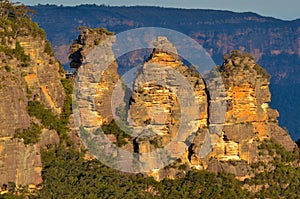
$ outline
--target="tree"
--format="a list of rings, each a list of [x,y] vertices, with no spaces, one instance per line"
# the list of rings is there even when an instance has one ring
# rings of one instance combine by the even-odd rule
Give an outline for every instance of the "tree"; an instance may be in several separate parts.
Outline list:
[[[23,4],[19,2],[14,3],[9,1],[10,0],[0,0],[0,17],[2,17],[6,19],[9,18],[29,17],[30,17],[31,13],[32,14],[36,12],[32,10],[27,7]]]

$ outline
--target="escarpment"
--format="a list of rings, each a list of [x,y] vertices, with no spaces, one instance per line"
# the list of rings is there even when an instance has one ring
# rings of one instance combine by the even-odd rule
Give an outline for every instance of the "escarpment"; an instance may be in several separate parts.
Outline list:
[[[271,96],[269,89],[270,77],[262,67],[255,63],[253,57],[246,53],[234,51],[229,55],[224,55],[224,64],[216,68],[223,81],[225,92],[220,95],[226,110],[224,122],[214,134],[213,116],[217,118],[219,113],[214,112],[212,105],[218,99],[211,96],[206,84],[203,78],[191,67],[186,66],[177,54],[176,48],[164,37],[158,37],[156,43],[157,47],[142,67],[137,70],[129,103],[125,114],[127,124],[132,130],[131,135],[123,145],[122,148],[138,154],[141,162],[152,160],[153,172],[147,172],[158,180],[167,177],[173,178],[192,168],[199,169],[206,169],[216,172],[224,171],[232,173],[240,177],[250,176],[251,172],[250,164],[260,161],[264,158],[260,156],[258,148],[261,142],[266,139],[273,139],[284,146],[288,151],[294,151],[295,145],[288,133],[278,126],[277,120],[278,112],[269,107]],[[96,95],[95,102],[89,101],[88,97],[84,100],[84,96],[79,100],[82,108],[89,103],[85,112],[97,112],[90,118],[83,114],[81,119],[87,128],[111,123],[113,115],[110,104],[112,100],[111,96],[119,78],[116,71],[117,67],[113,63],[113,53],[109,50],[107,63],[103,62],[103,67],[111,66],[97,74],[103,77],[89,86]],[[158,162],[165,160],[144,155],[165,147],[174,142],[178,144],[169,155],[174,158],[181,150],[182,154],[179,159],[169,166],[163,169],[158,169]],[[191,139],[186,137],[182,140],[176,138],[183,118],[190,122],[183,128],[185,133],[195,136]],[[208,153],[205,157],[201,157],[201,150],[204,146],[208,148]],[[91,77],[91,73],[85,73],[78,79]],[[85,63],[81,66],[86,72],[89,64]],[[118,135],[114,137],[108,136],[111,140],[116,141]],[[99,44],[110,47],[111,44]],[[78,82],[83,86],[84,80]],[[236,162],[235,166],[231,165],[232,161]],[[188,93],[191,87],[193,93]],[[105,109],[101,109],[103,102]],[[191,101],[195,103],[191,107]],[[119,96],[124,98],[124,94]],[[183,98],[187,96],[192,98]]]
[[[117,72],[117,65],[111,47],[114,41],[113,33],[111,33],[104,29],[95,28],[97,29],[83,29],[77,40],[71,45],[69,58],[71,59],[71,68],[77,68],[77,78],[75,87],[76,97],[76,101],[78,105],[78,110],[82,112],[81,117],[76,119],[80,122],[80,126],[84,126],[90,128],[98,127],[102,125],[110,123],[112,121],[113,117],[111,109],[111,95],[119,80],[119,76]]]
[[[211,81],[207,81],[191,66],[186,66],[178,55],[175,47],[164,37],[158,37],[155,43],[156,47],[151,55],[145,63],[137,69],[130,98],[125,111],[122,125],[126,124],[131,131],[124,140],[120,134],[110,131],[106,137],[123,149],[136,154],[141,164],[149,164],[152,169],[148,174],[160,180],[166,177],[173,178],[182,174],[191,169],[206,169],[213,172],[227,172],[232,173],[241,178],[248,177],[253,175],[250,165],[259,161],[267,161],[265,157],[259,154],[259,145],[265,140],[271,139],[284,146],[287,151],[293,151],[296,146],[286,131],[279,127],[277,122],[278,112],[269,107],[271,96],[269,89],[270,77],[266,71],[256,63],[251,55],[237,51],[233,51],[228,55],[224,55],[224,64],[213,69],[220,77],[212,75]],[[89,51],[85,60],[90,60],[81,62],[78,71],[82,70],[78,78],[78,86],[85,89],[78,96],[78,104],[81,114],[80,119],[81,125],[91,130],[104,124],[105,128],[120,117],[116,118],[112,109],[112,104],[116,103],[112,97],[114,90],[118,88],[117,84],[120,78],[117,73],[117,67],[111,47],[115,37],[107,38],[105,32],[103,37],[96,47],[97,51]],[[173,144],[168,154],[169,158],[178,159],[165,168],[159,168],[159,162],[165,162],[167,157],[146,155],[168,146],[171,142]],[[222,116],[213,106],[220,101],[224,101],[219,105],[225,105],[224,122],[220,125],[215,120]],[[221,78],[223,83],[215,88],[221,95],[216,97],[216,92],[207,88],[214,82],[214,78]],[[93,38],[90,43],[95,43],[96,38],[90,29],[91,33],[82,33],[89,38]],[[80,51],[87,52],[91,45],[81,43]],[[122,98],[126,103],[125,94],[121,91],[118,99]],[[92,67],[96,62],[100,63],[98,70]],[[188,136],[177,136],[181,130]],[[80,59],[85,55],[81,52]],[[94,101],[89,97],[94,95]],[[123,89],[128,90],[124,84]],[[204,157],[203,150],[207,152]],[[90,84],[84,84],[88,80]],[[123,126],[118,126],[123,130]]]
[[[76,98],[73,104],[76,112],[71,118],[74,122],[72,136],[78,130],[74,126],[86,129],[81,137],[97,134],[97,129],[101,126],[108,139],[118,147],[137,156],[141,164],[151,161],[151,171],[146,173],[158,180],[165,178],[176,178],[191,169],[206,169],[213,172],[223,171],[232,173],[241,178],[253,175],[249,164],[264,160],[264,156],[259,154],[259,144],[266,139],[273,139],[290,151],[294,151],[295,145],[287,133],[277,123],[278,112],[270,108],[269,75],[254,60],[250,55],[236,51],[224,57],[224,64],[215,69],[222,79],[225,90],[215,87],[218,91],[222,90],[220,98],[214,96],[214,91],[207,89],[211,82],[207,82],[192,66],[186,66],[179,56],[175,47],[164,37],[158,37],[155,42],[156,47],[146,62],[138,69],[130,92],[118,73],[112,46],[116,39],[112,34],[104,29],[83,29],[81,34],[71,47],[70,51],[71,67],[77,70],[75,89]],[[65,103],[67,97],[62,84],[64,78],[59,64],[54,58],[49,44],[45,39],[44,33],[33,23],[26,19],[29,29],[17,21],[14,26],[10,21],[0,32],[1,36],[0,57],[0,113],[0,183],[14,182],[18,184],[38,184],[42,183],[41,172],[42,166],[40,148],[59,143],[59,134],[64,132],[53,118],[60,118],[66,114]],[[213,106],[218,100],[225,102],[224,122],[220,124],[215,121],[219,114]],[[172,143],[168,156],[151,157],[146,154],[167,147]],[[163,169],[159,167],[159,162],[164,162],[168,159],[175,160]],[[125,109],[114,109],[120,103]],[[130,129],[130,135],[125,133],[126,128]],[[203,157],[203,147],[207,153]],[[107,146],[101,146],[105,150]]]
[[[2,24],[0,31],[0,109],[0,184],[6,184],[13,181],[16,185],[41,184],[42,180],[41,175],[42,166],[40,148],[48,144],[54,144],[59,142],[57,132],[48,126],[43,124],[37,114],[44,114],[38,111],[34,105],[39,105],[58,117],[62,113],[65,99],[65,93],[61,81],[63,77],[59,63],[55,59],[50,45],[46,39],[44,31],[39,28],[37,24],[30,21],[29,19],[20,17],[8,17],[6,20],[3,16],[0,20]]]
[[[207,121],[208,117],[207,110],[207,98],[204,83],[199,74],[193,72],[193,70],[184,65],[178,56],[175,47],[164,37],[159,37],[157,40],[158,45],[147,62],[143,66],[135,79],[134,88],[131,98],[129,110],[129,115],[132,121],[133,128],[146,127],[154,131],[157,136],[155,139],[162,140],[158,144],[162,147],[175,138],[179,130],[179,126],[181,122],[182,118],[190,123],[180,131],[196,132],[198,126],[203,127],[207,127]]]
[[[269,89],[270,77],[264,69],[256,63],[251,55],[237,51],[232,51],[231,55],[225,55],[223,65],[218,68],[222,76],[226,92],[226,114],[225,121],[221,135],[213,147],[209,156],[210,160],[202,160],[197,156],[198,150],[202,143],[197,141],[201,139],[201,135],[197,136],[190,151],[191,163],[191,167],[197,167],[199,163],[205,168],[211,171],[218,172],[223,171],[233,173],[238,176],[245,176],[249,175],[251,168],[246,165],[259,161],[264,160],[264,157],[260,156],[258,148],[261,142],[266,139],[271,139],[275,140],[280,144],[284,146],[287,151],[293,151],[296,147],[288,133],[278,126],[277,118],[279,115],[277,111],[270,108],[269,103],[271,99],[271,95]],[[237,161],[237,167],[227,163],[232,161]]]

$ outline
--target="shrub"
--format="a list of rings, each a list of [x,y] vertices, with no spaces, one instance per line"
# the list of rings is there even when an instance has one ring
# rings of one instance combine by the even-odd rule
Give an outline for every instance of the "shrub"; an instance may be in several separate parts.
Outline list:
[[[11,67],[7,65],[6,64],[5,69],[7,72],[11,72]]]
[[[51,46],[51,43],[48,41],[46,41],[44,48],[44,52],[48,54],[50,56],[54,56],[54,54],[53,50]]]
[[[17,138],[21,138],[25,141],[24,142],[26,145],[31,144],[35,144],[39,142],[40,138],[40,136],[42,128],[38,125],[34,123],[31,123],[30,127],[27,129],[20,130],[16,130],[15,136],[13,137]]]
[[[27,66],[27,64],[30,60],[30,56],[26,55],[23,48],[18,41],[17,43],[16,41],[16,45],[14,51],[13,49],[13,53],[17,56],[16,57],[19,61],[23,62],[23,65],[21,66]]]
[[[127,144],[127,140],[126,142],[125,138],[131,138],[131,136],[127,134],[121,129],[119,127],[115,121],[116,120],[112,120],[109,124],[105,125],[104,125],[101,127],[104,133],[107,134],[111,134],[115,135],[115,136],[117,140],[116,145],[120,147]]]

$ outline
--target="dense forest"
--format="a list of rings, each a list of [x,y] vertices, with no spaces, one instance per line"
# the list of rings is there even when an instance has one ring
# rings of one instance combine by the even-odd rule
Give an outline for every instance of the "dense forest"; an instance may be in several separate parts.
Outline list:
[[[129,174],[120,172],[106,166],[95,160],[86,160],[84,157],[84,152],[78,152],[72,147],[67,148],[62,145],[42,151],[43,167],[43,177],[44,181],[40,190],[28,191],[28,187],[21,187],[17,188],[13,182],[8,185],[9,193],[1,196],[0,197],[5,199],[12,198],[25,198],[29,196],[32,198],[212,198],[275,198],[279,197],[288,198],[297,198],[300,194],[299,190],[300,184],[300,167],[296,167],[292,164],[299,164],[300,155],[298,149],[295,153],[288,152],[281,146],[271,141],[262,142],[260,149],[262,153],[267,153],[275,157],[275,160],[268,165],[263,162],[259,162],[250,166],[257,172],[254,178],[246,179],[242,181],[237,180],[234,175],[223,173],[211,173],[207,171],[198,171],[194,170],[190,171],[183,177],[176,179],[165,179],[160,182],[155,181],[152,177],[146,177],[141,174]],[[18,192],[19,196],[13,195]]]

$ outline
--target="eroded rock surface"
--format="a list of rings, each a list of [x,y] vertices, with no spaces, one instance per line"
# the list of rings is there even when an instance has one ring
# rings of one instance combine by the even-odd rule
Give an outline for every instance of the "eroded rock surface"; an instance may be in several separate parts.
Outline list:
[[[155,50],[149,59],[144,65],[135,81],[135,89],[132,96],[132,100],[129,113],[133,122],[136,127],[150,128],[154,133],[152,137],[147,141],[143,138],[141,141],[137,140],[138,149],[137,153],[148,153],[158,147],[163,147],[169,143],[178,130],[176,126],[180,120],[180,109],[177,97],[174,93],[171,88],[178,86],[179,81],[167,72],[165,68],[169,67],[185,77],[194,90],[197,103],[199,107],[198,116],[194,118],[194,129],[186,129],[192,135],[198,129],[194,139],[188,149],[186,148],[187,153],[180,158],[180,162],[187,165],[188,168],[204,169],[208,169],[212,171],[226,171],[234,174],[240,177],[251,175],[250,168],[246,165],[258,161],[258,146],[261,141],[265,139],[273,139],[284,146],[289,151],[294,151],[295,144],[287,133],[283,129],[279,127],[277,122],[278,112],[269,107],[271,96],[269,89],[269,76],[263,68],[255,63],[254,59],[249,54],[236,51],[234,51],[229,55],[224,56],[224,64],[217,69],[222,77],[224,86],[226,91],[218,97],[214,97],[215,91],[208,92],[207,84],[205,84],[199,74],[194,73],[179,60],[175,50],[171,49],[172,53],[160,50]],[[222,113],[211,107],[220,100],[225,101],[226,111],[224,122],[222,125],[216,126]],[[165,169],[165,172],[156,172],[152,173],[158,180],[163,176],[175,176],[178,174],[165,174],[170,171]],[[211,147],[211,152],[205,157],[201,157],[201,147]],[[237,161],[235,166],[225,162]],[[154,82],[159,82],[164,86],[155,84]],[[192,116],[196,109],[190,111]],[[209,142],[210,146],[203,146]],[[215,81],[209,80],[208,84]],[[211,161],[215,159],[218,163]],[[171,46],[168,42],[167,47]],[[210,92],[210,96],[206,95]]]
[[[258,146],[264,139],[273,139],[284,146],[288,151],[293,151],[296,146],[286,131],[279,127],[277,122],[278,112],[269,107],[271,96],[269,89],[269,76],[263,68],[256,64],[252,56],[235,50],[229,55],[224,55],[224,64],[216,68],[204,78],[191,67],[186,66],[177,54],[176,48],[164,37],[158,37],[155,43],[156,47],[151,55],[137,73],[127,110],[124,114],[128,117],[126,121],[132,131],[130,139],[126,139],[128,143],[121,147],[123,149],[138,156],[141,164],[145,163],[152,171],[147,173],[160,180],[166,177],[173,178],[180,176],[191,168],[200,169],[207,169],[213,172],[230,172],[242,179],[253,175],[249,164],[257,162],[262,158],[258,154]],[[97,127],[110,123],[114,117],[111,107],[111,103],[113,90],[117,88],[119,78],[111,47],[114,37],[107,40],[105,34],[99,44],[93,47],[96,51],[89,47],[85,47],[86,43],[80,42],[80,60],[85,56],[83,64],[79,68],[78,85],[81,89],[78,100],[78,106],[81,110],[81,125],[85,127],[92,132]],[[129,162],[133,159],[121,155],[117,152],[110,155],[116,158],[120,158],[127,164],[128,168],[134,166]],[[163,169],[159,168],[162,162],[166,162],[168,158],[178,159],[170,165]],[[166,155],[154,156],[151,152],[168,147]],[[110,146],[100,143],[104,151],[110,152]],[[113,134],[106,137],[112,142],[116,142],[116,138]],[[125,93],[118,97],[124,99]],[[89,33],[85,35],[85,39],[89,38]],[[92,35],[93,41],[98,37]],[[183,129],[184,134],[177,133]],[[96,70],[97,63],[101,63]],[[170,148],[169,143],[173,143]]]
[[[28,129],[32,123],[40,124],[36,118],[29,116],[27,109],[28,101],[38,101],[57,115],[61,113],[64,104],[65,94],[63,87],[60,80],[64,76],[59,73],[60,67],[58,62],[56,61],[51,53],[50,47],[46,50],[48,43],[41,35],[37,36],[22,34],[22,31],[29,31],[24,27],[16,37],[8,36],[3,35],[14,31],[8,27],[7,32],[0,32],[2,43],[7,50],[6,51],[0,50],[0,117],[0,184],[6,184],[9,182],[14,182],[18,185],[39,184],[42,182],[41,173],[42,164],[41,166],[40,143],[25,145],[23,139],[14,138],[17,130]],[[57,132],[44,129],[41,135],[41,145],[54,144],[59,142]]]

